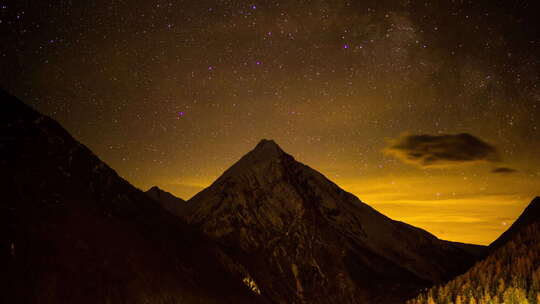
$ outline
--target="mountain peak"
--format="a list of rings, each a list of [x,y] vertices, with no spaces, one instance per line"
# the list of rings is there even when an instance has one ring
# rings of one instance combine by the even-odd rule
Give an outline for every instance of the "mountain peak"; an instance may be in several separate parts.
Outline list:
[[[274,140],[268,139],[262,139],[251,152],[252,153],[261,156],[260,158],[264,157],[271,158],[278,157],[284,154],[286,154],[285,153]]]
[[[446,280],[467,269],[476,259],[465,247],[442,241],[423,230],[389,219],[338,186],[317,171],[297,161],[278,146],[274,141],[265,139],[227,170],[211,185],[191,198],[187,204],[186,221],[199,228],[209,237],[229,248],[235,248],[234,256],[250,256],[250,261],[243,265],[261,290],[275,303],[328,303],[327,299],[331,297],[340,303],[399,303],[430,283]],[[377,278],[376,283],[371,283],[373,277]],[[336,281],[328,278],[341,278]]]
[[[257,145],[257,147],[267,145],[273,145],[278,146],[276,142],[274,140],[270,139],[261,139]]]
[[[171,193],[168,192],[162,189],[157,186],[153,186],[148,190],[146,192],[147,195],[155,201],[159,203],[163,208],[176,215],[182,217],[184,213],[185,206],[184,206],[186,202],[182,199],[177,197]]]
[[[275,141],[266,139],[262,139],[251,151],[246,154],[226,171],[224,173],[219,179],[223,179],[232,176],[240,176],[246,174],[252,174],[256,172],[264,175],[268,175],[267,166],[272,163],[279,162],[286,160],[294,160],[293,157],[283,151]]]
[[[158,194],[163,193],[169,193],[156,185],[155,185],[153,186],[146,191],[144,192],[149,193],[154,193]]]

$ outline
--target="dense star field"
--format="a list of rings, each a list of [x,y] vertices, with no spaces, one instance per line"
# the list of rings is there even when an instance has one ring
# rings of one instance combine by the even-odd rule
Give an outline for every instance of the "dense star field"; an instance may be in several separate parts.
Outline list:
[[[184,199],[192,197],[259,142],[260,138],[272,138],[287,151],[386,215],[423,228],[444,239],[488,245],[514,221],[524,207],[538,193],[540,182],[540,36],[534,1],[392,1],[388,0],[348,1],[341,0],[289,1],[0,1],[0,86],[57,121],[135,186],[146,189],[156,185]]]

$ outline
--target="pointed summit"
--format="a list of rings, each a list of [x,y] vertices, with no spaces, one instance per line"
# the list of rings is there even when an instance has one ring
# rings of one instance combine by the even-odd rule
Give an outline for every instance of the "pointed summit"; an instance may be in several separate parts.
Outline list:
[[[259,159],[266,159],[277,158],[285,154],[286,154],[279,146],[274,140],[262,139],[256,146],[248,155],[255,155]]]
[[[446,280],[470,267],[476,258],[466,250],[448,242],[442,241],[425,231],[388,218],[339,187],[319,172],[297,161],[290,155],[286,153],[272,140],[261,140],[256,147],[244,156],[208,187],[189,200],[185,219],[190,223],[201,228],[206,235],[228,248],[234,248],[234,256],[243,261],[240,265],[263,293],[276,303],[300,303],[323,304],[331,298],[340,303],[371,303],[388,304],[401,303],[426,286]]]
[[[234,176],[238,177],[247,175],[254,176],[254,175],[261,176],[268,176],[271,171],[270,168],[276,169],[275,164],[294,161],[293,157],[282,150],[277,143],[272,140],[263,139],[255,146],[256,147],[245,155],[228,169],[224,173],[218,180],[222,180]]]
[[[265,147],[272,147],[273,149],[277,149],[281,150],[279,146],[274,140],[270,139],[261,139],[259,143],[256,145],[255,149],[261,149]]]
[[[145,192],[148,196],[159,203],[163,208],[177,216],[183,217],[185,210],[185,203],[186,203],[183,199],[179,198],[168,192],[161,189],[157,186],[154,186]]]

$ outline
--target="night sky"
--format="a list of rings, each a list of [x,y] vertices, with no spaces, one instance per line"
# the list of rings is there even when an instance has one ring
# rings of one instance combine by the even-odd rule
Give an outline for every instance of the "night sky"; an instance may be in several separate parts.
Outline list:
[[[54,119],[134,185],[145,190],[154,184],[187,200],[212,181],[263,138],[273,139],[286,151],[390,217],[421,227],[444,239],[487,244],[507,228],[533,197],[540,194],[540,29],[535,1],[410,1],[406,0],[348,1],[339,0],[289,1],[120,1],[0,1],[0,86]]]

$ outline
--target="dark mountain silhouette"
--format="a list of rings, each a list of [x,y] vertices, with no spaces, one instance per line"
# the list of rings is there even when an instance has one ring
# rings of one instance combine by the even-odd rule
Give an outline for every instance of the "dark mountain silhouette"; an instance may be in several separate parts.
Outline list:
[[[170,193],[163,190],[156,186],[154,186],[145,192],[146,194],[153,199],[161,204],[162,207],[175,215],[180,217],[184,217],[184,214],[187,206],[185,201],[177,197]]]
[[[516,221],[511,225],[509,229],[505,231],[502,235],[489,245],[489,250],[492,251],[504,245],[523,229],[533,223],[540,222],[540,197],[536,197],[526,208]]]
[[[262,140],[255,148],[227,170],[215,182],[188,201],[187,221],[200,228],[207,235],[229,249],[228,253],[234,257],[248,277],[252,278],[262,294],[279,303],[399,303],[417,294],[420,289],[448,280],[468,269],[483,251],[483,247],[454,243],[440,240],[426,231],[388,218],[339,187],[313,169],[296,161],[271,140]]]
[[[242,282],[244,277],[234,274],[227,268],[228,258],[218,246],[161,207],[144,193],[130,185],[99,159],[88,149],[74,139],[55,121],[38,113],[5,92],[0,90],[0,184],[3,188],[0,209],[0,303],[259,303],[264,299],[250,291]]]
[[[434,287],[407,303],[412,304],[455,303],[532,304],[540,304],[540,198],[536,197],[512,226],[490,245],[490,254],[464,274],[441,286]]]

